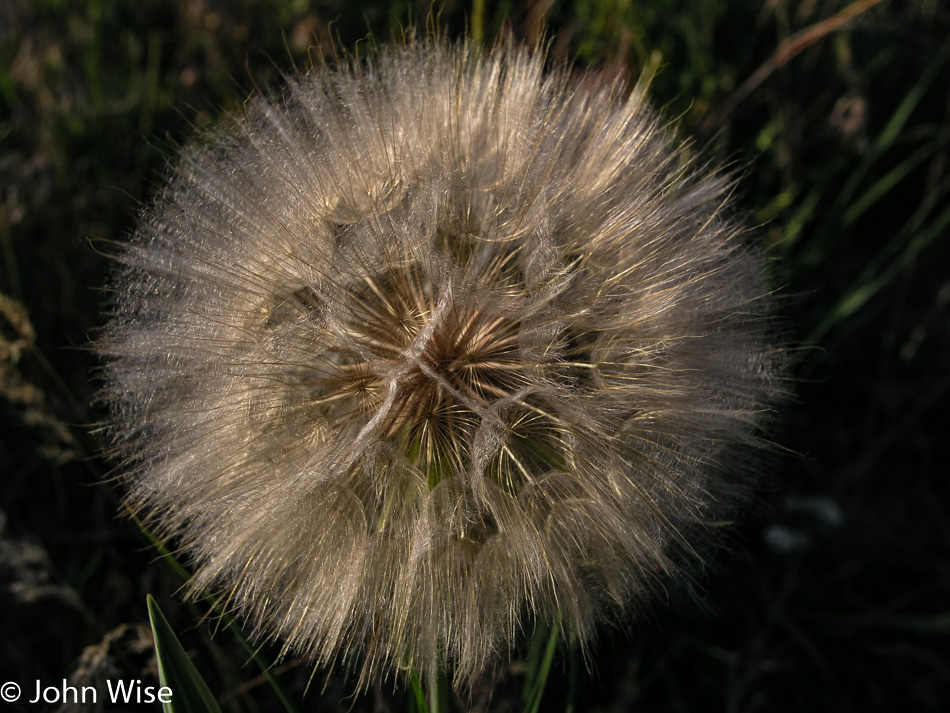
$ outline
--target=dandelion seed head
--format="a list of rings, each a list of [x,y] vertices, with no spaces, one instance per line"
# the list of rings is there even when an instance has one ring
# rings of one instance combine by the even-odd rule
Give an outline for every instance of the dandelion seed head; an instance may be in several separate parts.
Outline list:
[[[369,60],[291,80],[282,98],[250,101],[246,116],[188,148],[119,260],[110,322],[101,343],[111,434],[133,507],[163,536],[175,538],[195,568],[192,589],[212,591],[249,621],[258,636],[282,639],[286,650],[329,664],[340,659],[360,666],[362,683],[395,670],[452,671],[459,685],[513,650],[536,622],[557,623],[574,642],[589,644],[599,626],[649,598],[665,576],[683,576],[679,555],[711,540],[710,523],[729,515],[751,472],[736,456],[757,445],[775,389],[775,367],[759,257],[729,212],[729,181],[696,168],[646,105],[640,89],[628,94],[619,82],[574,81],[567,69],[544,70],[542,57],[516,49],[485,53],[432,41],[382,49]]]

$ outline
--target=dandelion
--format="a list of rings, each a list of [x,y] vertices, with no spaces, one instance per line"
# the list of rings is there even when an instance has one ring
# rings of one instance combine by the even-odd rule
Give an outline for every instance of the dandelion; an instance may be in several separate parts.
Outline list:
[[[378,50],[373,59],[291,80],[281,100],[252,100],[244,117],[187,149],[119,261],[111,319],[101,342],[112,438],[133,507],[163,536],[175,539],[196,569],[191,587],[215,592],[263,637],[283,640],[285,652],[360,666],[362,684],[401,668],[431,677],[449,670],[458,686],[513,651],[536,624],[557,627],[573,644],[588,646],[598,627],[643,602],[669,578],[685,580],[689,556],[707,547],[715,522],[729,515],[752,470],[743,461],[758,439],[775,385],[760,259],[729,212],[729,181],[696,168],[636,92],[605,80],[574,81],[566,68],[544,71],[542,56],[511,49],[486,53],[431,41]]]

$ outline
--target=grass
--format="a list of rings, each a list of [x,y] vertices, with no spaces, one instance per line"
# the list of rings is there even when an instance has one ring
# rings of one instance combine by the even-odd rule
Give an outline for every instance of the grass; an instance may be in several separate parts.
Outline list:
[[[777,439],[787,450],[773,462],[774,482],[736,529],[736,548],[702,579],[702,606],[676,592],[636,623],[606,633],[587,674],[556,657],[541,711],[576,701],[576,711],[937,711],[950,697],[950,665],[946,661],[950,591],[950,482],[947,478],[950,310],[950,151],[950,8],[937,1],[864,3],[847,23],[830,30],[829,19],[857,11],[845,0],[757,3],[734,0],[582,0],[548,3],[508,2],[445,3],[438,21],[453,38],[469,27],[490,39],[503,32],[530,44],[549,32],[551,55],[635,76],[653,70],[652,97],[683,135],[741,172],[741,201],[771,253],[794,359],[795,399],[787,406]],[[253,88],[278,88],[282,71],[310,65],[315,45],[353,47],[369,33],[382,38],[427,14],[427,3],[397,1],[358,8],[354,3],[258,0],[228,3],[7,0],[0,9],[0,435],[0,620],[0,679],[29,683],[154,676],[145,597],[153,593],[226,712],[276,710],[279,703],[266,679],[215,613],[175,598],[181,582],[122,511],[95,433],[95,360],[84,348],[99,323],[109,242],[124,240],[174,148],[226,112],[238,111]],[[406,710],[409,693],[386,686],[354,699],[346,676],[313,671],[292,659],[272,671],[300,710]],[[512,668],[493,695],[490,710],[520,710],[521,674]],[[487,693],[475,689],[473,707],[488,710]],[[276,651],[265,645],[259,654],[274,661]]]

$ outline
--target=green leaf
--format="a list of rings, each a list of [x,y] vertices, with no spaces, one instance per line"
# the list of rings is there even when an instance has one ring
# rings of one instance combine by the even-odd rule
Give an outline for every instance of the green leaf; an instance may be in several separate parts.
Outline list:
[[[865,153],[864,158],[857,170],[852,173],[838,197],[836,205],[842,206],[849,202],[873,164],[887,151],[893,146],[908,120],[924,96],[930,85],[939,75],[941,67],[950,55],[950,42],[945,42],[939,51],[935,53],[928,67],[911,87],[880,134]]]
[[[161,685],[172,690],[171,702],[163,703],[164,713],[221,713],[212,693],[188,657],[171,627],[152,596],[148,594],[147,603],[152,628]]]
[[[543,624],[538,624],[532,639],[527,663],[528,667],[523,698],[525,704],[524,713],[535,713],[539,711],[557,646],[560,630],[560,623],[556,623],[548,630]]]
[[[415,671],[410,672],[410,682],[416,708],[416,713],[429,713],[429,710],[425,694],[419,677]]]
[[[235,637],[259,667],[266,679],[288,713],[297,713],[296,708],[291,702],[271,670],[271,666],[250,643],[234,619],[226,613],[220,603],[213,597],[202,591],[201,596],[220,616],[224,625]],[[132,519],[162,557],[185,582],[190,581],[191,575],[178,561],[159,538],[157,538],[139,518],[130,513]]]
[[[842,225],[849,225],[874,204],[884,195],[897,185],[919,165],[925,161],[934,157],[946,141],[946,137],[943,140],[922,145],[919,149],[864,192],[862,196],[849,207],[842,217]]]

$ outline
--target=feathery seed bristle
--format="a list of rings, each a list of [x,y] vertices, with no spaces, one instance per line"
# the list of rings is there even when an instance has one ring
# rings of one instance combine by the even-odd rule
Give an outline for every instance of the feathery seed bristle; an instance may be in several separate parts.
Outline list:
[[[485,53],[432,41],[381,50],[373,60],[292,80],[282,101],[253,100],[244,119],[188,149],[122,256],[109,326],[97,348],[106,357],[104,396],[112,411],[110,429],[133,506],[164,536],[176,538],[196,568],[192,588],[214,591],[250,621],[258,635],[282,637],[286,649],[325,662],[362,660],[362,683],[402,667],[429,675],[449,667],[459,685],[513,649],[536,621],[558,625],[572,641],[589,644],[597,626],[647,597],[662,576],[680,573],[681,553],[711,538],[708,523],[726,516],[750,474],[735,456],[756,446],[777,386],[761,260],[728,213],[728,181],[693,168],[636,91],[625,98],[620,83],[574,82],[565,68],[543,72],[543,58],[520,49]]]

